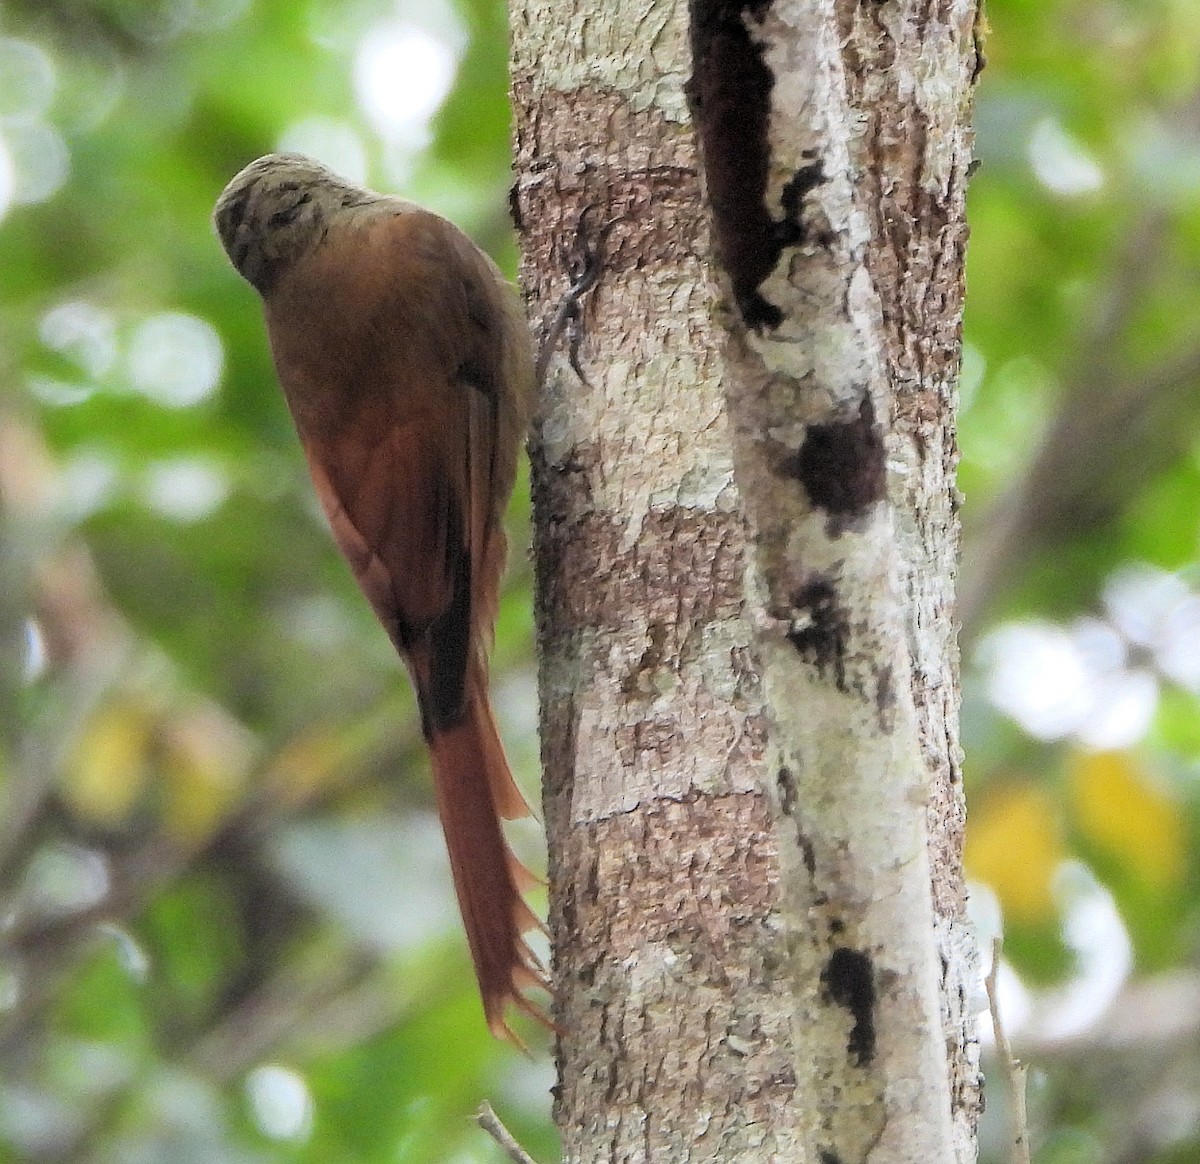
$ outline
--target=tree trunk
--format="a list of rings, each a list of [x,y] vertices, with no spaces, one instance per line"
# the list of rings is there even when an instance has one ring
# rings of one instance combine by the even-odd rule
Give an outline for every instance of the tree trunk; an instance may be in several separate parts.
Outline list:
[[[532,314],[545,319],[578,268],[578,249],[611,223],[600,283],[584,311],[583,381],[560,359],[541,393],[532,447],[545,787],[559,1040],[556,1115],[567,1161],[703,1161],[920,1162],[972,1160],[979,1077],[970,1020],[975,955],[964,925],[953,581],[956,546],[953,391],[958,373],[970,91],[977,65],[974,2],[860,4],[851,0],[571,4],[517,0],[512,12],[518,179],[514,195]]]

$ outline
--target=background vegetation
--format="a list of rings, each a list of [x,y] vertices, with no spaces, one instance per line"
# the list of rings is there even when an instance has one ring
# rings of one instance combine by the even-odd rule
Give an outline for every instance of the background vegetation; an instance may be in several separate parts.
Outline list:
[[[504,15],[499,0],[8,0],[0,14],[0,765],[0,1161],[314,1161],[495,1161],[498,1152],[467,1117],[488,1096],[534,1155],[554,1158],[545,1055],[526,1061],[486,1037],[450,891],[412,701],[389,647],[330,546],[270,367],[255,297],[229,269],[207,222],[216,193],[245,161],[280,145],[312,152],[348,174],[416,198],[456,219],[511,269]],[[965,741],[972,814],[968,859],[982,934],[1005,928],[1004,996],[1014,1039],[1035,1064],[1031,1100],[1037,1158],[1043,1162],[1200,1161],[1200,866],[1200,573],[1200,9],[1186,0],[991,0],[987,67],[979,90],[963,408]],[[513,561],[497,639],[495,688],[504,734],[527,787],[537,778],[525,496],[512,512]],[[984,1156],[1000,1160],[1004,1094],[991,1088]]]

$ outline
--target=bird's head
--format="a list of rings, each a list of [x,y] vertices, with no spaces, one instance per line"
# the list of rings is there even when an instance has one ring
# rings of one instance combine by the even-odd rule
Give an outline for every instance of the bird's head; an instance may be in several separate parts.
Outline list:
[[[339,211],[377,201],[380,197],[339,177],[320,163],[299,154],[269,154],[249,164],[228,183],[215,205],[214,223],[223,246],[235,268],[261,294],[266,294],[284,271],[324,240],[330,221]]]

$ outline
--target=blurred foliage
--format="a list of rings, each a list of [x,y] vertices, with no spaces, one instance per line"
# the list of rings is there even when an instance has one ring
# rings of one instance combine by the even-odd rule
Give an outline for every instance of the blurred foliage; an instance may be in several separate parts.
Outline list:
[[[976,118],[979,170],[972,183],[960,486],[965,493],[963,566],[964,739],[970,812],[966,859],[983,932],[1004,926],[1011,1037],[1034,1071],[1029,1104],[1037,1162],[1156,1162],[1200,1160],[1200,975],[1196,972],[1200,931],[1200,632],[1200,7],[1171,0],[1105,3],[993,0]],[[981,1146],[984,1161],[1008,1160],[1005,1089],[990,1086]]]
[[[0,19],[0,493],[0,790],[1,996],[0,1161],[467,1161],[499,1158],[467,1117],[487,1096],[535,1157],[554,1157],[545,1056],[527,1063],[486,1036],[448,883],[412,701],[387,641],[356,592],[320,521],[267,354],[256,298],[228,268],[207,222],[217,192],[244,162],[281,144],[305,148],[451,215],[511,268],[504,11],[494,0],[402,4],[379,0],[9,0]],[[1002,913],[1016,1001],[1013,1037],[1041,1067],[1031,1098],[1040,1161],[1180,1161],[1200,1158],[1196,856],[1200,848],[1197,568],[1200,380],[1200,9],[1188,0],[993,0],[978,107],[963,405],[965,746],[973,815],[967,860],[979,900]],[[514,553],[497,638],[496,701],[520,780],[537,780],[525,486],[511,513]],[[409,43],[458,65],[441,109],[398,127],[372,106],[367,47]],[[1002,1159],[1003,1096],[991,1089],[984,1159]],[[391,73],[423,73],[400,56]]]
[[[33,0],[5,5],[0,33],[0,137],[17,177],[0,230],[4,392],[0,408],[5,668],[0,769],[7,806],[0,829],[6,927],[0,970],[5,1022],[0,1029],[0,1160],[27,1161],[495,1161],[499,1152],[469,1118],[486,1096],[533,1152],[553,1156],[546,1057],[530,1063],[487,1035],[451,893],[417,720],[401,667],[329,543],[270,364],[257,299],[228,266],[208,222],[215,196],[238,167],[283,142],[322,149],[452,215],[511,267],[504,9],[491,3],[397,7],[381,0],[295,4],[292,0]],[[499,632],[498,708],[521,780],[537,787],[526,499],[512,513],[513,559]],[[457,80],[429,131],[415,114],[398,132],[372,115],[364,45],[400,52],[416,30],[418,47],[458,63]],[[51,152],[21,151],[35,122],[67,161],[56,188]]]

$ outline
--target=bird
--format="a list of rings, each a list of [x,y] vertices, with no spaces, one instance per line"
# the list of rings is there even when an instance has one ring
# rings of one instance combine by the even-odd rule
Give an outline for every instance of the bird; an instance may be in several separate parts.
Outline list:
[[[488,661],[506,552],[503,516],[515,479],[518,455],[529,425],[535,384],[532,343],[519,299],[492,260],[452,222],[409,201],[364,189],[304,155],[284,153],[259,157],[236,174],[220,194],[213,215],[217,235],[235,270],[259,293],[275,368],[332,535],[403,661],[414,687],[451,869],[488,1027],[495,1036],[524,1046],[505,1019],[511,1004],[550,1027],[554,1026],[525,990],[549,987],[547,973],[525,936],[542,925],[523,897],[539,880],[518,861],[505,840],[501,820],[530,815],[506,760],[488,694]]]

